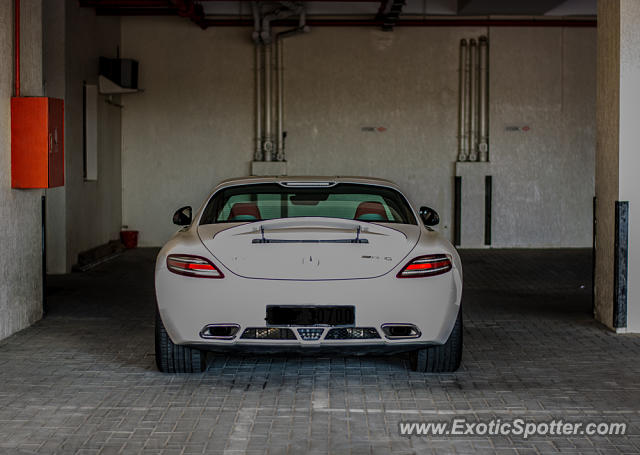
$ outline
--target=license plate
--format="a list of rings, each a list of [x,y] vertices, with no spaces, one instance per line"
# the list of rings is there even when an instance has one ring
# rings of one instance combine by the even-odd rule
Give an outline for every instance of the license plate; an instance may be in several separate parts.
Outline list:
[[[354,306],[325,306],[269,305],[266,308],[266,322],[270,325],[291,325],[295,326],[314,325],[327,325],[331,326],[342,325],[351,325],[355,323],[355,310]]]

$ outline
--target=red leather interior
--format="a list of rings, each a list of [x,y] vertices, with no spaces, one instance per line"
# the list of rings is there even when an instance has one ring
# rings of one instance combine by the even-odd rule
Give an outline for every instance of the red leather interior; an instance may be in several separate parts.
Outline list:
[[[359,204],[354,215],[354,219],[358,219],[362,216],[368,214],[379,215],[383,220],[388,221],[388,218],[384,207],[382,203],[373,201],[367,201]]]
[[[242,215],[255,217],[257,219],[261,219],[261,215],[256,203],[252,202],[238,202],[233,205],[229,215],[228,220],[232,220],[237,217]]]

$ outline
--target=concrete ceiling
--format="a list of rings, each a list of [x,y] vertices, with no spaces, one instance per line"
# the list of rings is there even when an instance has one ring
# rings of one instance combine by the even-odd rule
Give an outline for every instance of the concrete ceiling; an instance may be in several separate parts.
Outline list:
[[[595,16],[597,12],[597,0],[404,0],[401,12],[401,17],[422,16],[449,16],[453,18],[461,16],[565,16]],[[192,7],[201,8],[205,16],[251,17],[251,1],[205,0],[80,0],[80,4],[84,6],[95,7],[99,14],[120,14],[124,15],[165,14]],[[390,10],[393,0],[321,0],[319,1],[304,1],[309,16],[332,16],[336,17],[365,16],[370,17]],[[259,1],[265,10],[272,8],[280,2]]]
[[[384,30],[390,31],[396,26],[453,26],[457,25],[474,26],[596,26],[597,0],[318,0],[290,2],[267,0],[256,0],[263,13],[270,12],[288,3],[304,3],[307,15],[307,26],[379,26]],[[253,26],[252,1],[242,0],[79,0],[81,6],[95,8],[97,15],[178,15],[189,19],[203,29],[214,26]],[[297,24],[295,19],[275,20],[274,25],[288,26]]]

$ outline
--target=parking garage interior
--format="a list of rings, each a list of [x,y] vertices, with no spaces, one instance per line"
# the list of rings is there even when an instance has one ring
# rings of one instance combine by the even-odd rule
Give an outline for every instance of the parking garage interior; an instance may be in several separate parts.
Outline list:
[[[640,4],[634,0],[558,0],[506,2],[491,0],[249,2],[177,0],[0,0],[0,170],[0,270],[0,452],[5,453],[582,453],[638,453],[640,449],[638,367],[640,340],[639,256],[632,246],[640,231],[633,212],[640,190],[637,177],[640,103]],[[154,261],[159,249],[178,228],[171,222],[175,209],[187,205],[197,207],[220,181],[233,176],[282,175],[357,175],[386,178],[400,184],[413,204],[433,207],[441,217],[437,230],[458,247],[464,267],[464,357],[457,373],[427,375],[411,371],[407,356],[208,355],[204,374],[167,376],[154,366]],[[15,148],[20,135],[11,108],[14,98],[59,99],[64,103],[63,125],[48,141],[62,150],[63,184],[28,185]],[[444,421],[456,417],[485,422],[488,418],[624,422],[629,426],[625,436],[475,436],[405,437],[398,434],[399,421]],[[137,80],[113,80],[108,63],[134,62]],[[137,247],[124,248],[121,234],[136,231]]]

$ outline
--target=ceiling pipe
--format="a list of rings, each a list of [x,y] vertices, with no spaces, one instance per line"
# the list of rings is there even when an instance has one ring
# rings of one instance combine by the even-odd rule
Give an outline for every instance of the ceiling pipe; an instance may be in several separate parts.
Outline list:
[[[405,4],[405,0],[393,0],[389,11],[381,18],[383,22],[382,29],[384,31],[393,31],[393,27],[399,19],[400,15]]]
[[[380,4],[377,13],[375,17],[375,20],[382,20],[383,18],[389,2],[389,0],[380,0]]]
[[[272,22],[290,17],[296,13],[295,11],[286,6],[281,7],[276,9],[272,12],[264,16],[262,20],[261,35],[262,40],[265,45],[269,45],[273,41],[272,30]]]
[[[14,50],[15,66],[14,83],[15,97],[20,97],[20,0],[15,0],[14,5]]]

